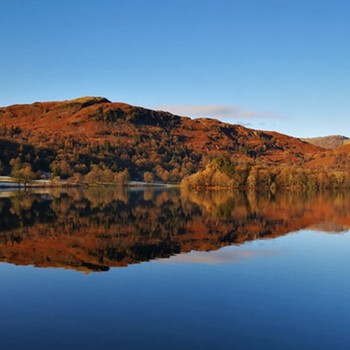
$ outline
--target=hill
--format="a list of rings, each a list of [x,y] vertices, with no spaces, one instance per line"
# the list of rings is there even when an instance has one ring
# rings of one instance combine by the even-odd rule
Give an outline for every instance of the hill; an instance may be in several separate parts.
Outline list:
[[[111,172],[116,173],[127,169],[133,179],[142,179],[146,172],[152,179],[174,182],[178,182],[186,176],[205,168],[206,164],[217,157],[227,157],[235,164],[259,164],[267,166],[287,164],[300,166],[322,151],[322,148],[280,133],[255,130],[238,125],[233,125],[212,119],[180,117],[163,111],[157,111],[121,103],[114,103],[102,97],[85,97],[72,100],[56,102],[39,102],[23,105],[16,105],[0,108],[0,170],[3,175],[8,175],[17,163],[29,163],[38,177],[50,171],[55,176],[67,178],[77,174],[85,175],[97,168],[110,176]]]
[[[309,143],[320,147],[326,149],[335,149],[349,142],[350,140],[349,138],[344,136],[338,135],[333,135],[331,136],[320,137],[310,138],[304,138],[300,140],[302,140]]]

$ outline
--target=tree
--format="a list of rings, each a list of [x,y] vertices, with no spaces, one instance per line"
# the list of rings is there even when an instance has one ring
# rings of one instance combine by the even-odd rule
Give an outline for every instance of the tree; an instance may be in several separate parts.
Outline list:
[[[26,187],[28,183],[35,179],[35,173],[33,172],[31,164],[27,163],[16,162],[11,171],[11,175],[16,181],[20,183],[24,183],[25,188]]]
[[[35,174],[32,169],[32,166],[28,163],[23,163],[24,165],[22,171],[22,178],[25,186],[33,180],[35,179]]]
[[[246,182],[246,186],[250,189],[254,189],[256,187],[257,181],[257,174],[258,176],[257,170],[253,167],[250,172]]]
[[[130,179],[130,177],[128,169],[125,169],[121,172],[119,172],[114,175],[114,183],[119,184],[119,185],[127,183]]]
[[[90,184],[96,183],[101,181],[101,172],[102,172],[97,165],[92,165],[91,168],[90,172],[87,173],[84,177],[84,181]]]
[[[101,173],[101,181],[105,183],[112,183],[114,180],[114,173],[109,169],[108,168],[104,169]]]
[[[148,183],[153,183],[154,181],[154,175],[150,172],[145,172],[144,175],[144,181]]]
[[[66,160],[57,161],[57,160],[53,162],[50,167],[51,168],[53,177],[59,176],[62,178],[66,178],[70,177],[73,173],[73,171],[71,167]]]
[[[78,172],[74,172],[72,176],[72,177],[69,178],[69,181],[76,184],[81,184],[83,182],[84,176],[80,173]]]
[[[17,162],[12,159],[10,162],[10,165],[12,165],[11,174],[11,175],[15,180],[19,182],[21,178],[21,173],[22,163],[19,161],[17,161]]]

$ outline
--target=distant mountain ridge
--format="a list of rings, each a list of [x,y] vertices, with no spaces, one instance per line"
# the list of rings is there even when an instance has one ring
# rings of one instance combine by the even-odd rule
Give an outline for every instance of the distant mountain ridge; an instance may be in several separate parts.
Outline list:
[[[335,149],[341,146],[350,142],[350,140],[348,137],[340,135],[332,135],[323,137],[305,138],[300,139],[311,144],[321,147],[325,149],[331,149],[329,150]]]

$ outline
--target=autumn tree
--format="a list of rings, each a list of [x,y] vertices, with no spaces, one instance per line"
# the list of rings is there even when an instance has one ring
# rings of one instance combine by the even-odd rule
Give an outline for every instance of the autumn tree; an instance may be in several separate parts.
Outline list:
[[[64,160],[57,161],[57,160],[52,163],[50,167],[52,171],[52,176],[54,177],[58,176],[62,178],[66,178],[70,177],[73,173],[73,171],[71,167],[67,161],[63,159]]]
[[[31,164],[27,163],[16,162],[11,171],[11,175],[17,182],[22,183],[23,183],[25,187],[26,187],[28,183],[35,179],[35,173],[33,172]]]
[[[125,169],[122,171],[114,174],[114,183],[119,185],[127,183],[130,179],[130,175],[128,169]]]
[[[144,181],[148,183],[153,183],[154,181],[154,175],[150,172],[145,172],[144,175]]]
[[[101,182],[108,183],[113,183],[114,181],[114,174],[110,169],[106,168],[101,172],[100,180]]]
[[[89,184],[92,184],[100,182],[102,178],[101,174],[101,170],[97,165],[93,165],[92,164],[91,169],[84,177],[84,181]]]
[[[77,172],[74,172],[73,174],[68,180],[73,183],[78,184],[82,184],[84,179],[84,177],[81,173]]]

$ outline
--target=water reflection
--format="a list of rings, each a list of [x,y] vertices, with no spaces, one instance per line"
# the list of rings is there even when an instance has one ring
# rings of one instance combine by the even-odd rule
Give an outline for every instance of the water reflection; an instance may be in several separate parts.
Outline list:
[[[252,240],[277,237],[299,229],[309,228],[326,232],[344,232],[350,225],[350,197],[345,193],[302,194],[294,193],[279,193],[274,195],[270,193],[212,192],[184,192],[176,189],[166,190],[139,190],[93,188],[85,190],[74,189],[31,193],[0,193],[0,260],[19,265],[33,265],[43,267],[62,267],[85,271],[104,271],[112,267],[120,267],[157,258],[165,258],[183,252],[216,250],[224,246],[243,243]]]

